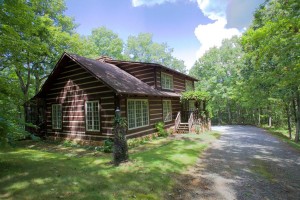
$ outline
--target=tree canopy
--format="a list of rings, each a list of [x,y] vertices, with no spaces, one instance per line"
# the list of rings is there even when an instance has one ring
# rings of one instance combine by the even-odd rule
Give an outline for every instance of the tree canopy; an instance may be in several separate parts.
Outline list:
[[[261,5],[255,12],[253,23],[240,38],[234,37],[229,40],[224,40],[220,48],[213,47],[207,52],[195,64],[190,73],[201,80],[196,87],[202,90],[209,92],[212,97],[212,102],[215,122],[222,123],[240,123],[255,124],[268,123],[269,126],[273,125],[280,126],[287,124],[291,137],[293,126],[296,134],[295,139],[297,142],[299,138],[300,118],[300,98],[299,94],[300,86],[300,53],[299,49],[300,41],[299,27],[300,29],[299,12],[300,4],[295,0],[288,1],[280,0],[270,0]]]

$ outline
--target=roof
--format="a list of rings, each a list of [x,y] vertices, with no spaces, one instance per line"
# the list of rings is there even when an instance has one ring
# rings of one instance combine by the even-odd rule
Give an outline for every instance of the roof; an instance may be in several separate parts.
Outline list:
[[[117,93],[122,94],[150,95],[153,96],[164,96],[173,97],[180,96],[182,95],[172,92],[165,92],[157,90],[153,88],[139,79],[135,77],[116,66],[112,64],[107,63],[97,60],[86,58],[75,54],[71,54],[65,53],[69,56],[76,62],[89,71],[93,75],[101,80],[106,84],[116,91]]]
[[[139,79],[121,69],[115,65],[98,60],[91,59],[74,54],[67,53],[65,52],[60,59],[46,81],[39,92],[35,97],[40,96],[48,84],[59,72],[59,67],[66,56],[88,71],[90,74],[105,84],[119,94],[143,95],[150,96],[175,97],[180,97],[181,95],[177,93],[173,92],[168,92],[157,90],[153,88]]]
[[[108,57],[104,56],[97,59],[98,60],[104,61],[104,62],[118,65],[120,64],[133,65],[137,64],[147,66],[157,66],[163,69],[179,75],[183,76],[188,79],[195,81],[199,81],[199,80],[193,77],[177,71],[173,69],[167,67],[157,63],[141,62],[132,61],[116,60],[112,59]]]

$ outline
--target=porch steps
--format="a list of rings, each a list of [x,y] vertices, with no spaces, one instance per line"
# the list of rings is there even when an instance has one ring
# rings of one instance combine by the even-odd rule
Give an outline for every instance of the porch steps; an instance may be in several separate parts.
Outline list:
[[[187,123],[180,123],[176,132],[179,133],[188,133],[189,131],[189,124]]]

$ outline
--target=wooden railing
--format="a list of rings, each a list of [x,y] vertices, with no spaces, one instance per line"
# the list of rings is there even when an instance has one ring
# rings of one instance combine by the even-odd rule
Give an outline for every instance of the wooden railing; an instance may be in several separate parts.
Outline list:
[[[188,121],[189,131],[190,133],[194,122],[194,116],[193,111],[191,114],[190,112],[189,120]]]
[[[179,111],[178,113],[175,120],[175,130],[176,132],[181,122],[181,114]]]

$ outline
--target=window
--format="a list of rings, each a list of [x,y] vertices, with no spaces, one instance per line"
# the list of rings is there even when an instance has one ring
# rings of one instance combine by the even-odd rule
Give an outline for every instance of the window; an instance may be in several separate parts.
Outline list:
[[[173,77],[174,76],[170,75],[164,73],[161,73],[161,83],[162,89],[166,89],[173,90]]]
[[[62,105],[60,104],[52,104],[52,128],[55,129],[61,129],[62,127]]]
[[[148,101],[146,100],[127,100],[127,104],[128,124],[128,129],[131,129],[145,126],[149,125],[149,114]]]
[[[171,100],[163,100],[163,118],[164,122],[172,121],[172,111]]]
[[[189,80],[187,80],[186,79],[185,84],[186,91],[193,91],[194,90],[193,86],[193,82]]]
[[[100,126],[99,109],[99,102],[97,101],[86,101],[85,107],[86,123],[86,130],[89,131],[100,131]]]

